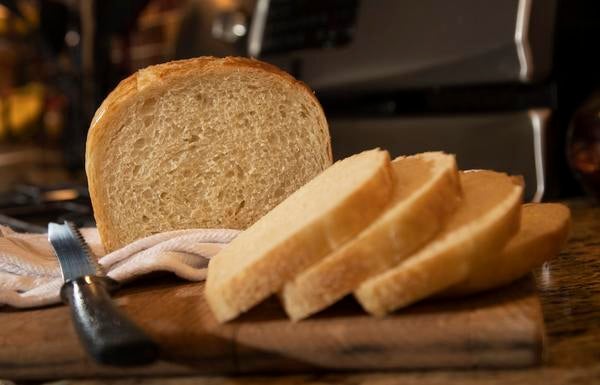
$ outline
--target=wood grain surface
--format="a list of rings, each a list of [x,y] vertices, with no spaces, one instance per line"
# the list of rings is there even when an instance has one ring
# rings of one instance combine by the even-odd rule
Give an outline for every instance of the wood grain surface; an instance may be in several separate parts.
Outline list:
[[[191,374],[196,373],[232,373],[237,374],[261,372],[282,373],[322,370],[360,370],[446,368],[498,368],[530,366],[539,363],[543,331],[541,309],[531,279],[525,279],[508,288],[468,299],[425,303],[383,319],[376,319],[365,314],[355,302],[348,298],[320,315],[298,323],[289,322],[276,299],[271,299],[234,322],[221,325],[215,321],[203,298],[203,284],[182,282],[163,277],[155,277],[126,288],[117,299],[118,304],[159,342],[163,350],[162,361],[154,366],[124,370],[98,366],[89,360],[80,346],[72,327],[68,310],[65,306],[23,311],[1,312],[0,320],[0,378],[35,379],[52,379],[70,377]]]
[[[544,360],[541,366],[516,370],[423,370],[396,372],[347,373],[337,374],[330,373],[283,376],[192,377],[140,379],[129,378],[110,381],[104,380],[66,380],[63,385],[92,385],[101,384],[122,385],[153,384],[176,385],[277,385],[281,384],[302,385],[386,385],[399,384],[406,385],[479,384],[483,385],[530,384],[556,385],[563,384],[600,384],[600,206],[591,206],[589,202],[578,200],[569,202],[573,215],[572,235],[567,246],[560,256],[534,271],[538,291],[540,295],[546,327],[546,338],[544,346]]]
[[[591,367],[553,368],[542,367],[525,370],[465,371],[446,371],[375,373],[332,374],[311,374],[280,376],[213,377],[183,377],[135,378],[111,380],[104,379],[90,380],[81,380],[73,379],[50,383],[46,385],[225,385],[447,385],[451,384],[470,385],[514,385],[518,384],[531,385],[539,384],[548,385],[590,385],[600,383],[600,365]]]

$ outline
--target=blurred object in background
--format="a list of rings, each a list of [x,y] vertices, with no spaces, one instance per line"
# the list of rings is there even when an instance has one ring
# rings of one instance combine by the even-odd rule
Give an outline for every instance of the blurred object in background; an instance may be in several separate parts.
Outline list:
[[[315,89],[327,113],[330,125],[334,155],[339,158],[372,146],[386,147],[395,155],[427,150],[444,150],[457,153],[462,168],[493,168],[526,176],[526,198],[533,199],[565,197],[577,193],[564,153],[567,125],[578,101],[590,85],[597,84],[599,61],[590,39],[600,34],[599,2],[575,2],[567,0],[458,0],[450,2],[431,0],[381,0],[377,1],[339,0],[308,2],[296,0],[257,0],[248,39],[249,54],[283,67]],[[579,79],[575,84],[569,84],[568,77]]]
[[[11,189],[15,186],[23,183],[30,184],[44,185],[50,183],[65,182],[71,180],[71,177],[64,167],[61,151],[28,146],[13,146],[10,148],[4,147],[0,154],[0,189],[0,193]]]
[[[50,184],[42,187],[37,183],[16,185],[9,191],[0,191],[0,224],[9,226],[16,231],[34,233],[46,233],[48,221],[62,222],[66,220],[74,222],[78,227],[93,226],[94,222],[89,195],[86,187],[76,183]]]
[[[67,171],[64,160],[64,152],[61,146],[69,101],[54,81],[57,63],[48,56],[51,48],[44,34],[39,2],[33,1],[1,0],[0,5],[0,181],[0,192],[10,191],[15,186],[25,183],[32,184],[62,183],[72,180],[74,176]]]
[[[6,96],[0,100],[0,114],[2,118],[0,121],[0,140],[14,140],[26,138],[35,134],[37,129],[41,129],[40,124],[44,106],[44,87],[41,83],[31,82],[21,87],[15,88],[5,93]]]
[[[217,56],[247,56],[246,46],[249,23],[253,16],[254,0],[190,0],[182,11],[182,18],[175,49],[175,59],[181,59],[208,55]]]
[[[600,90],[592,95],[574,115],[569,131],[567,152],[570,164],[579,180],[587,193],[595,199],[596,203],[600,203]]]
[[[131,66],[128,70],[131,72],[149,65],[155,64],[170,60],[174,57],[174,53],[175,41],[181,16],[181,6],[186,3],[182,1],[150,1],[141,13],[136,22],[136,28],[132,29],[130,40],[131,49],[128,55],[131,61]]]
[[[87,1],[19,0],[0,0],[0,223],[22,231],[36,231],[44,228],[48,221],[57,218],[57,212],[81,212],[86,205],[85,199],[81,206],[66,205],[59,210],[54,203],[48,204],[49,200],[66,199],[65,195],[47,195],[35,191],[54,191],[59,186],[73,186],[78,190],[85,190],[85,175],[83,171],[83,151],[89,118],[85,111],[85,104],[95,106],[95,101],[86,99],[83,92],[82,39],[80,4],[89,5]],[[87,208],[88,218],[85,222],[90,225],[91,211]]]
[[[448,2],[433,0],[411,1],[382,0],[378,1],[340,0],[314,3],[294,0],[259,0],[248,42],[249,52],[283,67],[316,89],[328,115],[335,158],[341,158],[370,147],[379,146],[389,149],[395,155],[432,150],[442,150],[457,154],[460,168],[490,168],[526,176],[526,199],[539,201],[548,191],[547,157],[558,156],[550,151],[552,140],[551,118],[556,102],[554,85],[542,83],[551,72],[556,5],[554,0],[459,0]]]
[[[144,0],[122,1],[109,0],[111,1],[96,1],[96,33],[95,42],[96,46],[95,55],[97,62],[97,80],[100,86],[100,101],[115,87],[118,82],[140,68],[173,59],[174,43],[180,17],[180,9],[186,1],[176,0]]]
[[[218,56],[226,56],[231,55],[246,56],[246,37],[254,1],[250,0],[136,0],[127,2],[111,1],[97,2],[98,21],[102,21],[96,28],[98,47],[96,51],[97,59],[107,71],[99,71],[109,75],[104,80],[106,87],[102,87],[103,93],[110,92],[119,80],[141,68],[166,61],[207,55]]]
[[[523,176],[526,181],[526,200],[540,200],[544,192],[543,161],[539,157],[543,152],[541,137],[542,130],[547,126],[550,113],[549,109],[533,109],[525,111],[504,112],[498,113],[438,114],[427,116],[398,116],[382,114],[376,118],[364,115],[357,117],[339,115],[330,120],[334,155],[337,159],[365,148],[384,147],[390,149],[395,155],[408,154],[442,149],[449,153],[458,154],[457,162],[461,169],[472,169],[489,168]]]
[[[560,0],[558,5],[553,73],[550,81],[556,85],[557,103],[555,118],[557,129],[564,135],[562,140],[557,143],[557,148],[566,148],[566,133],[577,109],[579,109],[595,90],[600,90],[600,50],[595,48],[600,34],[600,1],[578,1]],[[560,160],[556,165],[555,172],[563,178],[561,196],[581,195],[582,191],[572,178],[572,172],[567,163],[557,156],[555,160]]]
[[[44,68],[41,60],[40,47],[38,43],[36,34],[39,24],[38,14],[31,2],[19,2],[12,0],[0,2],[0,143],[15,142],[26,142],[35,137],[44,138],[45,130],[42,119],[47,90],[42,81]]]
[[[414,88],[509,82],[528,82],[546,77],[551,66],[553,30],[556,2],[552,0],[494,0],[490,1],[458,0],[447,2],[436,0],[380,0],[376,1],[336,0],[314,2],[298,0],[258,0],[257,12],[264,8],[265,15],[256,14],[249,41],[250,54],[263,57],[297,74],[321,92],[363,92]]]

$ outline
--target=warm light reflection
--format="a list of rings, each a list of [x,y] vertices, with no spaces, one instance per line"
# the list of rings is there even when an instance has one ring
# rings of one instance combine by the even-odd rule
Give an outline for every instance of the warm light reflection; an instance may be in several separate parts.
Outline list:
[[[7,19],[8,17],[9,11],[5,6],[1,5],[0,6],[0,19]]]
[[[221,11],[226,10],[230,10],[236,7],[237,3],[237,1],[233,0],[213,0],[214,7],[218,10]]]
[[[63,201],[75,199],[79,196],[77,190],[73,189],[63,189],[50,191],[44,193],[44,198],[49,201]]]
[[[245,36],[246,32],[246,26],[242,24],[235,24],[232,28],[232,33],[239,37]]]

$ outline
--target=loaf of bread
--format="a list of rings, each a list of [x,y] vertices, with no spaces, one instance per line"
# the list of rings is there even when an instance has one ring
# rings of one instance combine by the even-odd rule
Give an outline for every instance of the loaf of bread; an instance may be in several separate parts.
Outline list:
[[[328,127],[322,109],[310,89],[287,74],[270,65],[251,59],[202,57],[148,67],[125,79],[105,100],[95,114],[88,135],[86,154],[86,168],[91,199],[100,236],[107,251],[111,251],[141,237],[168,230],[192,228],[224,228],[245,229],[289,195],[328,167],[332,162]]]
[[[562,204],[552,203],[546,203],[540,204],[532,203],[523,205],[519,231],[500,252],[490,255],[486,258],[480,258],[475,260],[466,279],[444,291],[443,296],[461,296],[499,287],[510,283],[522,277],[545,261],[557,255],[566,242],[569,233],[570,223],[570,209]]]
[[[519,180],[505,174],[489,171],[476,171],[461,173],[460,178],[463,190],[463,200],[443,231],[424,247],[398,265],[362,283],[355,292],[355,296],[365,310],[374,315],[381,316],[422,299],[438,293],[445,289],[466,279],[476,260],[489,257],[502,249],[512,236],[519,230],[521,202],[523,188]]]
[[[433,152],[404,157],[399,157],[392,162],[394,181],[394,190],[392,200],[382,215],[353,239],[322,260],[314,264],[288,282],[280,294],[282,302],[287,313],[292,320],[299,320],[325,308],[356,289],[361,282],[397,264],[434,236],[442,227],[451,215],[459,203],[462,195],[456,163],[454,156],[437,152]]]
[[[393,185],[389,153],[379,150],[370,150],[337,162],[291,195],[242,233],[225,248],[210,260],[204,296],[217,320],[223,322],[232,319],[281,289],[286,281],[338,248],[355,236],[377,217],[387,205],[391,197]]]

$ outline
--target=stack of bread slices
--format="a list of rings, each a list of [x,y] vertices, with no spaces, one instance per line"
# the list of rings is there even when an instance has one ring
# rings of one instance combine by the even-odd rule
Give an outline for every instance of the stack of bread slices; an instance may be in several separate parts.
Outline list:
[[[454,156],[438,151],[391,159],[386,151],[374,148],[335,163],[288,197],[242,233],[210,261],[205,292],[207,300],[217,320],[223,322],[233,319],[273,294],[278,295],[291,320],[301,320],[323,310],[347,295],[353,295],[367,312],[377,316],[383,316],[428,297],[464,295],[505,285],[525,275],[532,268],[558,253],[568,235],[570,216],[568,208],[559,204],[522,204],[523,183],[521,178],[487,170],[459,171]]]

